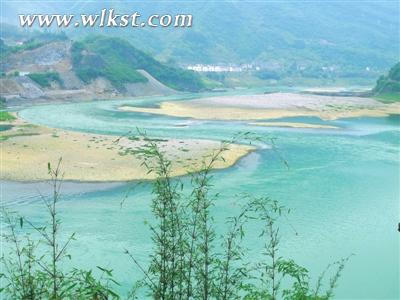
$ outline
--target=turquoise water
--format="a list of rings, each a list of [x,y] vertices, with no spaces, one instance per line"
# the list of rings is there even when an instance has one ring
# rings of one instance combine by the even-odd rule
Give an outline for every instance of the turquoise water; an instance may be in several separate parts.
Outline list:
[[[14,126],[10,125],[0,125],[0,131],[5,131],[10,129]]]
[[[236,165],[228,169],[215,172],[215,192],[222,193],[213,210],[220,233],[225,217],[238,213],[240,201],[234,195],[243,192],[250,192],[256,195],[267,195],[278,200],[293,211],[288,219],[298,234],[293,231],[289,225],[283,225],[282,254],[291,257],[311,270],[311,274],[315,279],[329,263],[354,253],[341,278],[336,295],[337,299],[399,299],[399,235],[397,228],[399,209],[399,150],[400,142],[399,117],[346,119],[338,121],[324,122],[316,118],[279,119],[339,126],[341,130],[290,129],[249,126],[244,122],[199,121],[190,119],[165,117],[139,113],[119,112],[116,108],[122,104],[152,106],[163,98],[149,98],[142,101],[127,100],[39,106],[20,111],[22,117],[34,123],[72,130],[106,134],[125,134],[137,127],[146,129],[149,134],[160,137],[189,137],[219,139],[230,137],[239,131],[248,130],[262,135],[275,137],[279,153],[290,163],[288,170],[273,151],[264,147],[240,160]],[[125,291],[132,281],[142,277],[134,265],[123,253],[125,248],[133,252],[138,259],[144,263],[151,248],[149,233],[143,221],[151,218],[149,204],[151,197],[148,185],[138,185],[134,183],[109,184],[67,183],[64,187],[64,197],[61,205],[64,232],[77,232],[78,238],[71,249],[75,263],[83,267],[94,267],[98,265],[113,268]],[[3,198],[5,203],[35,220],[41,220],[45,212],[37,194],[37,189],[47,191],[47,185],[5,182],[3,186]],[[246,243],[250,256],[256,259],[261,255],[257,252],[258,230],[250,230]],[[121,209],[121,201],[128,196]],[[183,124],[187,127],[176,127]]]

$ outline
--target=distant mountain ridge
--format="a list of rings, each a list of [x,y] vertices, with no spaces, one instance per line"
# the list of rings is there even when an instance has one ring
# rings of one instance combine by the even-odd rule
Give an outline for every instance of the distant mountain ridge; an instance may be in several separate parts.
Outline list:
[[[348,77],[367,76],[374,78],[392,65],[398,59],[399,47],[399,7],[396,1],[224,1],[211,0],[209,1],[182,1],[177,4],[169,1],[145,2],[114,1],[86,2],[78,1],[42,3],[27,3],[22,7],[12,2],[5,2],[3,6],[7,13],[2,20],[16,23],[18,13],[56,12],[61,13],[97,13],[103,8],[112,8],[119,13],[131,13],[138,10],[143,17],[153,14],[170,14],[189,13],[193,14],[193,27],[189,29],[147,29],[117,28],[101,30],[103,34],[121,37],[163,61],[173,60],[179,64],[212,63],[255,63],[287,73],[297,72],[309,77],[324,67],[337,77]],[[73,38],[88,34],[88,29],[73,29],[67,31]],[[93,28],[90,32],[95,32],[99,29]]]

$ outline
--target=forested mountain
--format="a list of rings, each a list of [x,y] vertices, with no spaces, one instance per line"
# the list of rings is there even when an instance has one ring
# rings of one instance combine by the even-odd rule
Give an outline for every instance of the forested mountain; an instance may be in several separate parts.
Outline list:
[[[397,59],[399,48],[398,30],[399,26],[399,7],[396,1],[367,2],[357,1],[324,1],[314,2],[259,1],[255,2],[237,1],[187,1],[173,5],[167,1],[148,2],[112,1],[99,3],[82,1],[70,2],[41,2],[33,1],[21,7],[18,3],[8,2],[3,4],[6,14],[2,20],[12,23],[17,23],[17,13],[99,13],[102,8],[113,8],[119,13],[131,13],[138,11],[144,17],[153,14],[167,14],[188,13],[193,14],[193,27],[189,29],[159,28],[123,28],[101,29],[102,34],[109,34],[126,38],[131,44],[165,61],[170,60],[182,64],[207,63],[257,63],[264,66],[289,72],[297,72],[311,75],[323,68],[342,77],[369,76],[375,77],[393,64]],[[84,29],[70,28],[67,34],[73,37],[92,33],[100,29]]]
[[[63,99],[80,98],[84,99],[103,98],[110,98],[121,95],[128,96],[140,96],[167,95],[182,91],[196,92],[206,89],[206,84],[199,74],[189,70],[185,70],[162,63],[145,53],[137,49],[124,39],[93,35],[78,41],[73,41],[62,35],[46,35],[46,40],[36,34],[32,37],[15,45],[6,43],[0,38],[1,55],[0,60],[0,96],[6,99]]]
[[[102,76],[107,79],[119,90],[124,90],[124,84],[129,83],[148,82],[147,78],[137,71],[139,70],[145,70],[156,79],[167,86],[174,89],[184,91],[199,91],[204,87],[199,75],[193,72],[180,69],[165,65],[156,60],[149,55],[137,49],[127,42],[119,38],[110,38],[102,36],[93,36],[87,38],[82,41],[74,42],[71,48],[73,68],[76,74],[83,82],[88,83],[92,80]]]

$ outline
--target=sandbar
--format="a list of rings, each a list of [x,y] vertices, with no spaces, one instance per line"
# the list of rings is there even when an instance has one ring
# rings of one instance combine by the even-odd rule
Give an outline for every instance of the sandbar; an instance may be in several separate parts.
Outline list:
[[[75,132],[32,125],[18,119],[14,122],[7,123],[3,122],[0,124],[14,126],[7,130],[0,131],[1,163],[0,179],[15,181],[41,181],[49,179],[47,171],[47,163],[56,164],[62,156],[62,168],[65,180],[91,182],[100,182],[140,180],[154,179],[154,173],[147,174],[147,170],[142,164],[142,159],[131,152],[146,142],[141,137],[122,137]],[[220,147],[221,143],[217,141],[194,139],[157,139],[157,144],[171,162],[171,176],[183,175],[190,171],[195,171],[199,169],[206,158]],[[226,168],[233,165],[239,159],[255,149],[251,146],[234,144],[230,146],[228,150],[221,155],[225,158],[214,165],[215,169]]]
[[[271,93],[273,94],[253,95],[228,96],[204,98],[187,101],[174,101],[162,102],[159,108],[148,108],[128,106],[123,106],[118,109],[128,111],[167,115],[177,117],[184,117],[196,119],[221,120],[251,120],[274,119],[289,117],[318,117],[324,120],[333,120],[341,118],[362,117],[383,117],[392,114],[400,114],[400,103],[385,104],[370,98],[360,97],[349,97],[327,96],[287,93]]]

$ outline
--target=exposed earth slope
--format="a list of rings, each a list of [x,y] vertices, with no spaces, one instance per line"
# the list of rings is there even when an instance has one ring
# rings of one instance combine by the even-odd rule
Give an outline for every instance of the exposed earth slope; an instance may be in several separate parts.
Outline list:
[[[44,42],[29,40],[18,46],[8,46],[1,40],[1,45],[3,50],[0,62],[1,75],[0,82],[0,96],[13,104],[25,101],[53,99],[53,100],[108,98],[123,96],[141,96],[168,95],[181,91],[199,91],[204,87],[201,78],[193,72],[172,67],[159,62],[121,39],[108,38],[100,36],[92,36],[76,43],[68,39],[56,39]]]

